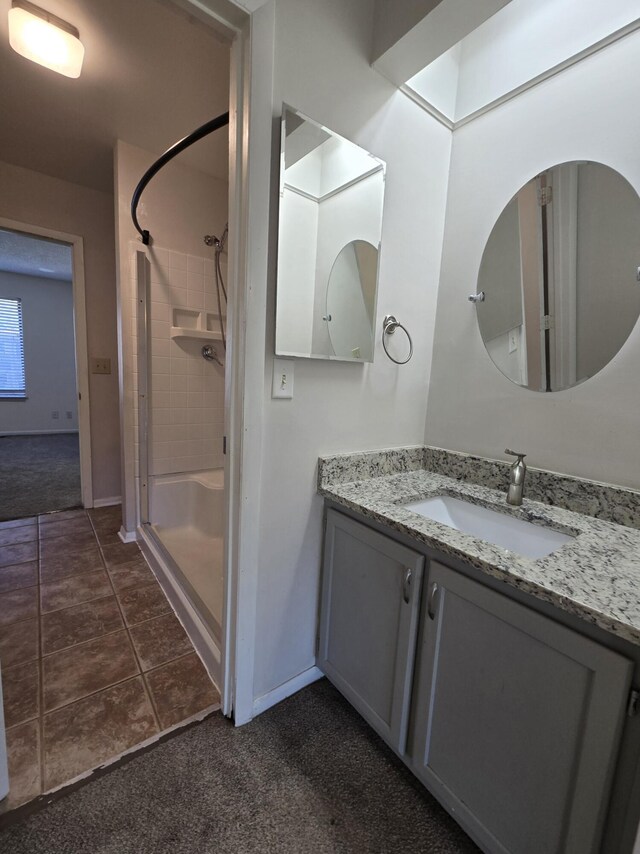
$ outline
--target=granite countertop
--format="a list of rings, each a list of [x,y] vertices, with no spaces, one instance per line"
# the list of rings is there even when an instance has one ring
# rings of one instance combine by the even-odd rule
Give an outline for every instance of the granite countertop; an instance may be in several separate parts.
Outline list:
[[[332,462],[341,458],[327,458],[321,461],[318,492],[334,502],[413,538],[445,555],[465,561],[481,572],[590,622],[634,644],[640,644],[640,530],[525,498],[521,507],[515,508],[506,504],[505,492],[452,478],[420,467],[412,470],[346,481],[342,478],[331,479]],[[444,494],[457,497],[576,536],[545,558],[528,559],[424,517],[401,506],[405,503]]]

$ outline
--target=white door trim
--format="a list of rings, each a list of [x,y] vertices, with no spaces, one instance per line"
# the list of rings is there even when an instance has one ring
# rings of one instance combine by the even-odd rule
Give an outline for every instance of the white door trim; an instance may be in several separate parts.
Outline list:
[[[85,287],[83,238],[81,236],[5,218],[0,217],[0,227],[36,236],[48,238],[71,245],[73,269],[72,279],[74,316],[76,377],[78,396],[78,415],[81,491],[84,508],[93,508],[93,497],[91,453],[90,403]]]
[[[272,104],[275,22],[275,3],[269,2],[254,11],[248,23],[238,35],[233,46],[231,113],[236,109],[237,115],[231,126],[230,151],[234,153],[230,175],[230,234],[237,235],[229,260],[236,300],[229,326],[233,355],[226,420],[229,453],[227,458],[228,488],[227,542],[228,556],[223,623],[223,711],[229,715],[232,709],[236,726],[249,722],[256,713],[254,706],[254,673],[257,638],[257,618],[260,512],[267,292],[273,110]]]
[[[173,0],[184,8],[190,6],[201,19],[208,14],[228,26],[231,44],[229,211],[229,302],[227,340],[225,422],[227,453],[225,460],[225,561],[221,664],[221,687],[223,713],[234,717],[236,725],[250,721],[254,714],[254,668],[258,579],[260,495],[265,351],[265,319],[268,267],[268,257],[275,10],[273,1],[255,9],[238,24],[238,13],[243,4],[219,0]]]

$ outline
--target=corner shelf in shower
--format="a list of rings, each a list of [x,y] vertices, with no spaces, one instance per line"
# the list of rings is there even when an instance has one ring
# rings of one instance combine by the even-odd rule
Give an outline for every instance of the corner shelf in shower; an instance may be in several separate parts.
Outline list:
[[[222,337],[220,332],[218,315],[210,312],[193,309],[174,307],[172,311],[172,325],[170,331],[170,338],[178,340],[198,340],[204,342],[221,341]]]
[[[206,341],[221,341],[221,335],[220,331],[216,331],[172,326],[170,331],[171,339],[186,339]]]

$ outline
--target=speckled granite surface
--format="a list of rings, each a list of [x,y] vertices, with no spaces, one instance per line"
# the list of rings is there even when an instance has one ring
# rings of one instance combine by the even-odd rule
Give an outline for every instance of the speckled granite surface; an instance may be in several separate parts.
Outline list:
[[[408,471],[425,469],[451,478],[505,492],[508,484],[510,463],[426,446],[410,446],[410,447],[333,456],[320,458],[318,470],[318,487],[331,483],[342,483]],[[538,469],[528,466],[524,494],[530,499],[616,523],[640,529],[640,492]]]
[[[376,455],[358,454],[352,466],[347,455],[321,460],[318,489],[320,494],[371,519],[412,537],[443,554],[465,561],[482,572],[588,621],[633,643],[640,644],[640,530],[543,503],[527,498],[519,509],[506,505],[504,488],[498,491],[476,483],[470,483],[423,469],[425,449],[411,448],[393,452],[388,463],[392,471],[384,471],[386,462],[372,459]],[[402,507],[405,503],[443,494],[459,497],[538,524],[577,535],[547,557],[533,561],[426,518]],[[398,472],[404,455],[412,470]],[[422,450],[422,466],[416,463]],[[361,476],[347,478],[356,473]]]

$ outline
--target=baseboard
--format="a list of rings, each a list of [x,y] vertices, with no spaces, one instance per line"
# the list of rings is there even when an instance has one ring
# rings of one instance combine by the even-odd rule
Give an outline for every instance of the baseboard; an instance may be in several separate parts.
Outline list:
[[[79,432],[78,428],[65,430],[50,430],[52,429],[29,431],[0,431],[0,437],[47,435],[72,434],[78,434]]]
[[[103,498],[98,499],[94,498],[93,503],[93,507],[97,508],[113,506],[121,504],[121,496],[115,496],[111,497]]]
[[[118,535],[120,539],[123,543],[127,543],[136,542],[138,539],[137,533],[134,531],[127,531],[123,526],[119,529]]]
[[[254,700],[252,709],[255,717],[290,696],[296,693],[319,679],[323,678],[324,674],[316,666],[312,666],[296,676],[279,686]]]

